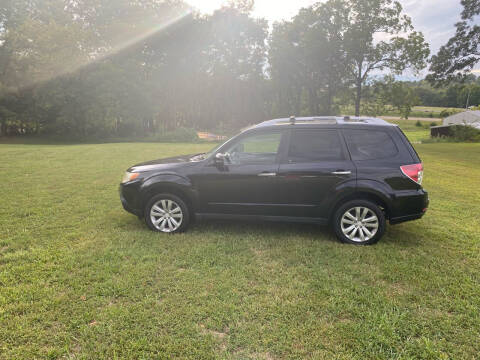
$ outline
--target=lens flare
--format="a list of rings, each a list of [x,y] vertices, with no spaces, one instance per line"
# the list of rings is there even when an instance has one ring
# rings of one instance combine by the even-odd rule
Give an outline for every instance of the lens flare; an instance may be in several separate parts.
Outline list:
[[[118,54],[145,41],[150,38],[168,30],[173,26],[188,17],[193,11],[189,8],[184,8],[166,17],[162,20],[154,16],[144,16],[137,22],[131,19],[126,19],[123,26],[117,24],[117,29],[110,29],[110,33],[114,33],[111,37],[109,46],[98,47],[90,53],[79,44],[72,47],[72,43],[75,44],[76,40],[73,33],[62,31],[62,36],[54,43],[49,43],[50,55],[45,57],[43,62],[36,64],[36,70],[34,76],[27,77],[17,82],[17,86],[11,89],[14,91],[21,91],[29,88],[35,85],[40,85],[66,75],[75,73],[90,65],[101,61]]]

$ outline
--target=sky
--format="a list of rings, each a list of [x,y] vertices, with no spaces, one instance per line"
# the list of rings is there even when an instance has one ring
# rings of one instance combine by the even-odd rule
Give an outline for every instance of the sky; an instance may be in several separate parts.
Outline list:
[[[454,24],[460,20],[460,15],[462,8],[459,0],[399,0],[403,7],[405,13],[411,17],[416,30],[422,31],[427,41],[430,44],[432,53],[436,53],[440,46],[447,42],[450,37],[454,34],[455,30]],[[261,17],[265,18],[271,22],[283,20],[288,20],[292,17],[297,14],[300,8],[310,6],[318,0],[256,0],[253,15],[257,17]],[[187,0],[187,2],[201,11],[201,12],[210,13],[222,6],[223,0]]]

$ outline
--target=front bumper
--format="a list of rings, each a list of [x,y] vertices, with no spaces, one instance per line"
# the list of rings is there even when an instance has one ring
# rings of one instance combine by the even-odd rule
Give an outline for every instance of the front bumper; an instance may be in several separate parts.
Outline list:
[[[143,212],[139,206],[140,200],[140,195],[138,189],[138,185],[134,182],[129,183],[120,184],[119,189],[120,199],[123,207],[126,211],[138,216],[143,216]]]

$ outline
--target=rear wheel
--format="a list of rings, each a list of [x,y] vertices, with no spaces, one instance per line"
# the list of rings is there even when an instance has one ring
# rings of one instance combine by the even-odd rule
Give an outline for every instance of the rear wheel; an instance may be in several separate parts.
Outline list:
[[[384,214],[377,204],[367,200],[354,200],[346,203],[339,207],[335,213],[333,227],[338,238],[343,242],[358,245],[369,245],[378,242],[385,232],[386,223]]]
[[[176,233],[184,231],[188,227],[190,220],[189,210],[184,201],[175,195],[167,194],[160,194],[155,196],[147,203],[144,214],[146,224],[154,231],[165,233]]]

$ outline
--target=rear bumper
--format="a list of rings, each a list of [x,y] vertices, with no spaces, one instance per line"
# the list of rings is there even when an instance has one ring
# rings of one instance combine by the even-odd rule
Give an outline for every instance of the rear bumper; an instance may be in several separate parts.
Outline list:
[[[422,218],[425,213],[426,212],[422,212],[422,213],[404,216],[401,217],[391,218],[389,222],[393,225],[408,221],[416,220]]]
[[[401,192],[395,195],[395,199],[391,213],[390,224],[396,224],[408,221],[419,219],[424,216],[428,208],[429,202],[428,192],[422,189],[414,191]]]

